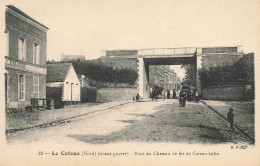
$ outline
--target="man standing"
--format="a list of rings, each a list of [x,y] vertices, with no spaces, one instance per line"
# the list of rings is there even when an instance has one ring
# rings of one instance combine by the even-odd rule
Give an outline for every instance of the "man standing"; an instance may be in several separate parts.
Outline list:
[[[230,108],[228,114],[227,113],[227,118],[230,124],[230,128],[233,129],[234,118],[233,109],[234,108]]]

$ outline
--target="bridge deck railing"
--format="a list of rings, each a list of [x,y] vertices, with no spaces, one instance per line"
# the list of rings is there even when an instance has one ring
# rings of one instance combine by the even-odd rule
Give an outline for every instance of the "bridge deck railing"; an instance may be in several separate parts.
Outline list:
[[[171,55],[188,54],[195,54],[196,50],[196,47],[186,47],[182,48],[156,48],[144,49],[138,50],[138,55],[142,56],[147,55]]]

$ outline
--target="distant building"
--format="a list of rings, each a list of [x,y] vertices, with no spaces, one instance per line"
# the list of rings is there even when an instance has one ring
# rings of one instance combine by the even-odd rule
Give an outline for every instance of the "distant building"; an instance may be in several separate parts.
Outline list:
[[[81,87],[80,86],[80,82],[76,73],[71,63],[60,63],[56,64],[48,64],[47,67],[47,86],[50,87],[62,87],[62,101],[65,102],[76,101],[80,101],[80,91]]]
[[[61,57],[61,61],[65,62],[69,62],[75,60],[86,60],[84,55],[62,55]]]
[[[149,66],[149,83],[150,87],[152,87],[156,85],[160,87],[163,87],[165,91],[169,90],[173,90],[174,89],[177,91],[181,90],[180,89],[180,79],[175,72],[172,69],[171,70],[169,65],[153,65]]]
[[[6,94],[5,99],[7,109],[15,109],[24,110],[26,106],[30,105],[30,98],[46,98],[46,54],[47,32],[49,28],[45,26],[12,5],[7,5],[5,13],[5,31],[7,50],[7,54],[5,57],[5,90]]]
[[[129,50],[131,49],[127,50],[125,49],[123,50],[109,50],[105,51],[106,55],[104,55],[109,57],[113,56],[137,56],[138,54],[138,50]]]

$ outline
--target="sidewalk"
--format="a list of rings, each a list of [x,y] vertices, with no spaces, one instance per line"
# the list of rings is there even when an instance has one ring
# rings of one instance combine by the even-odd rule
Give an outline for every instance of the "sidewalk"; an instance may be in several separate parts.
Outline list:
[[[250,101],[220,101],[206,100],[202,100],[205,104],[211,107],[226,118],[230,107],[234,109],[234,124],[247,133],[250,137],[255,138],[255,127],[254,121],[255,117],[254,108],[254,102]]]
[[[43,126],[50,126],[56,123],[66,122],[67,121],[73,118],[74,118],[92,113],[99,111],[106,110],[117,106],[122,105],[133,102],[134,101],[113,101],[115,102],[101,103],[87,103],[78,105],[74,105],[70,107],[60,109],[48,110],[44,110],[46,111],[39,110],[31,112],[24,111],[20,112],[15,112],[7,113],[6,116],[6,125],[7,133],[12,131]]]

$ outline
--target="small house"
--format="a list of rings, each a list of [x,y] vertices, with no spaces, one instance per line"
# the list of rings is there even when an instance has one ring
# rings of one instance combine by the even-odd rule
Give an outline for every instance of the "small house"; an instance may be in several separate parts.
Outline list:
[[[48,64],[47,67],[47,89],[50,89],[60,87],[61,91],[59,96],[61,97],[60,101],[62,101],[63,105],[69,104],[73,104],[79,102],[80,102],[80,89],[81,89],[79,80],[72,64],[70,63],[59,63],[57,64]],[[56,98],[57,101],[57,96],[57,92],[54,92],[54,93],[49,90],[47,90],[47,96],[47,97],[51,97]],[[52,95],[56,95],[56,96],[54,96]]]

